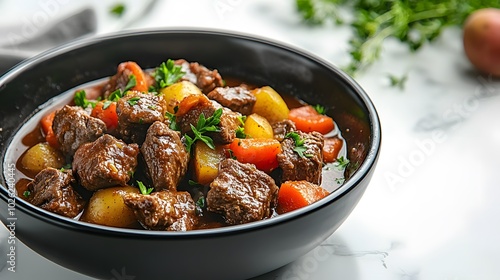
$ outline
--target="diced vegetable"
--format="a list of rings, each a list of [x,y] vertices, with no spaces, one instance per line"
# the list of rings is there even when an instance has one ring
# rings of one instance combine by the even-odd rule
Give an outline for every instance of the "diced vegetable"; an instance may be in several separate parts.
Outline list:
[[[129,61],[128,62],[124,62],[119,65],[118,68],[118,72],[123,72],[124,68],[128,70],[132,73],[129,78],[130,79],[135,79],[135,83],[129,80],[128,87],[130,87],[131,88],[126,88],[126,90],[130,90],[143,92],[147,92],[148,90],[148,83],[145,77],[145,75],[143,71],[139,65],[135,62]]]
[[[177,112],[175,114],[179,116],[186,114],[192,108],[198,105],[199,104],[205,104],[205,102],[210,102],[210,101],[206,95],[202,94],[201,95],[195,94],[191,94],[182,99],[179,104],[177,108]]]
[[[214,180],[218,173],[218,167],[220,162],[226,157],[225,155],[224,146],[218,146],[214,149],[212,149],[205,144],[205,143],[201,141],[197,141],[195,144],[194,155],[194,180],[198,183],[203,185],[207,185]]]
[[[330,193],[322,187],[307,181],[287,181],[282,183],[278,194],[278,201],[277,210],[278,214],[286,213],[303,207],[311,204],[327,196]]]
[[[325,115],[319,113],[311,106],[307,105],[290,110],[288,117],[291,120],[295,123],[297,129],[307,133],[315,131],[325,134],[333,130],[335,127],[333,119]]]
[[[272,88],[268,86],[264,86],[253,90],[251,94],[254,94],[257,99],[252,112],[257,114],[267,119],[271,124],[287,119],[289,111],[287,105],[281,96]]]
[[[273,139],[274,135],[273,129],[271,125],[267,120],[267,119],[255,113],[248,116],[247,117],[244,124],[244,128],[247,138],[264,138]]]
[[[50,145],[46,143],[38,143],[30,148],[26,151],[21,160],[21,164],[23,168],[34,172],[35,174],[48,167],[50,167],[58,169],[62,167],[65,163],[63,155],[56,149]]]
[[[136,193],[140,193],[138,188],[127,186],[119,186],[99,190],[94,193],[90,199],[82,215],[81,220],[92,223],[109,226],[118,227],[136,227],[137,221],[133,210],[126,206],[119,192]]]
[[[91,116],[94,117],[98,118],[103,121],[106,125],[108,131],[114,130],[118,125],[118,116],[116,111],[116,107],[117,103],[116,102],[108,101],[103,101],[96,103],[96,104],[91,113]]]
[[[167,104],[167,112],[174,114],[175,112],[175,107],[179,106],[179,104],[182,100],[188,96],[193,95],[202,95],[201,90],[197,86],[192,83],[188,81],[181,81],[164,88],[159,91],[159,94],[162,95]]]
[[[55,110],[49,114],[43,117],[40,122],[46,140],[52,147],[57,148],[59,147],[59,143],[57,138],[52,128],[52,125],[55,114]]]
[[[323,153],[323,161],[326,163],[331,163],[336,161],[340,150],[341,150],[343,143],[343,142],[340,138],[336,137],[331,137],[333,138],[325,138],[324,140]]]
[[[269,172],[278,167],[277,155],[281,152],[281,144],[276,139],[254,138],[249,139],[236,139],[230,144],[229,148],[232,152],[232,156],[236,157],[237,160],[243,163],[250,163],[255,164],[256,168],[265,172]]]

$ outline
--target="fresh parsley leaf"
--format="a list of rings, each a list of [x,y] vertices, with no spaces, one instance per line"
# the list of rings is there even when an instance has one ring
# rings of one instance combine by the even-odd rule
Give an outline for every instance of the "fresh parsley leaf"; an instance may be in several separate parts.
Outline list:
[[[326,108],[323,106],[318,104],[318,105],[313,106],[313,107],[318,113],[319,114],[323,115],[326,114]]]
[[[220,131],[218,127],[223,112],[222,108],[218,108],[211,117],[207,118],[206,119],[203,113],[199,116],[196,126],[192,124],[190,126],[192,131],[194,135],[194,139],[188,135],[184,135],[185,139],[185,143],[187,151],[190,152],[192,144],[198,140],[203,141],[209,147],[212,149],[216,149],[212,139],[203,133],[210,132],[218,132]]]
[[[206,203],[205,202],[205,198],[204,196],[200,196],[196,202],[196,206],[200,207],[201,208],[205,207]]]
[[[346,168],[350,163],[350,161],[346,158],[342,156],[339,158],[337,158],[336,163],[335,161],[336,167],[340,170],[342,170]]]
[[[293,149],[293,151],[297,153],[301,158],[309,158],[313,156],[312,154],[305,154],[306,150],[307,152],[307,147],[304,146],[305,142],[300,136],[297,132],[290,132],[285,135],[285,138],[290,138],[294,140],[295,146]]]
[[[147,195],[151,194],[154,189],[155,188],[147,188],[141,181],[137,181],[138,186],[141,193],[141,194],[146,195]]]
[[[112,103],[113,102],[108,100],[104,102],[102,108],[104,110],[106,110]]]
[[[180,128],[178,124],[176,119],[176,115],[169,112],[165,112],[165,118],[167,118],[168,119],[170,124],[169,123],[169,128],[176,131],[180,131]]]
[[[176,65],[174,60],[168,59],[166,63],[164,62],[158,67],[156,69],[154,73],[154,77],[157,84],[157,90],[167,87],[175,83],[185,75],[185,72],[182,71],[182,66]]]
[[[124,92],[126,92],[135,86],[136,86],[137,83],[135,75],[132,74],[129,76],[129,80],[126,85],[124,89]]]
[[[127,103],[131,106],[133,106],[137,104],[137,103],[140,99],[140,97],[136,97],[138,96],[134,97],[133,97],[128,100],[127,99]]]
[[[114,91],[109,95],[108,100],[113,101],[117,101],[124,96],[124,94],[121,89],[118,89]]]
[[[126,9],[125,5],[121,3],[117,3],[119,4],[116,4],[110,8],[110,13],[113,15],[120,17],[123,15]]]
[[[28,190],[27,190],[23,192],[23,196],[26,198],[28,198],[31,194],[32,193]]]
[[[75,93],[74,99],[73,99],[76,106],[79,106],[85,109],[90,106],[93,108],[94,108],[97,102],[95,101],[91,101],[87,100],[85,90],[80,90]]]
[[[66,164],[60,168],[60,171],[63,172],[66,170],[68,170],[72,169],[72,165],[70,164]]]
[[[405,86],[405,84],[408,78],[408,75],[404,75],[401,77],[397,77],[393,75],[389,74],[388,77],[390,81],[390,85],[394,87],[398,87],[399,89],[403,90]]]
[[[236,138],[244,139],[247,138],[247,135],[246,135],[244,127],[241,127],[241,126],[237,128],[235,132],[236,136]]]
[[[338,184],[343,184],[345,180],[345,178],[335,178],[335,182]]]

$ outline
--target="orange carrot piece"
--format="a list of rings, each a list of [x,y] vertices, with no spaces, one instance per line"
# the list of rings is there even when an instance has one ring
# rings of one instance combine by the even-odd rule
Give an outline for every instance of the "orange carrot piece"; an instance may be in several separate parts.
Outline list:
[[[320,186],[306,181],[287,181],[281,184],[278,195],[278,201],[277,210],[278,214],[286,213],[303,207],[311,204],[327,196],[329,193],[327,190]]]
[[[290,110],[288,117],[295,123],[297,129],[307,133],[315,131],[325,134],[331,131],[335,128],[334,122],[332,118],[325,115],[319,113],[311,106],[307,105],[307,106],[298,107]]]
[[[340,150],[341,150],[343,143],[343,142],[340,138],[336,137],[331,137],[333,138],[325,138],[324,140],[323,153],[323,161],[326,163],[330,163],[335,162],[337,158]]]
[[[93,109],[90,116],[98,118],[104,122],[106,124],[108,131],[114,130],[118,125],[118,118],[116,110],[116,102],[107,101],[105,102],[101,101],[101,102],[96,103],[96,105]],[[106,103],[107,107],[105,105]]]
[[[144,73],[142,69],[137,63],[132,61],[127,61],[129,62],[124,62],[119,64],[118,69],[118,73],[122,73],[125,69],[129,71],[131,74],[135,76],[136,80],[136,85],[129,90],[144,92],[148,92],[148,82]]]
[[[236,139],[229,145],[229,149],[232,151],[232,155],[239,161],[243,163],[250,163],[255,164],[256,168],[265,172],[269,172],[278,167],[277,155],[281,152],[281,144],[276,139],[254,138],[250,138],[248,139]]]
[[[192,94],[187,96],[183,99],[182,100],[177,107],[176,116],[181,116],[185,114],[193,108],[197,106],[199,104],[203,104],[210,101],[206,95],[202,94]]]
[[[57,138],[52,128],[52,125],[55,114],[55,110],[49,114],[44,116],[41,120],[40,122],[45,138],[49,145],[55,148],[59,148],[59,143]]]

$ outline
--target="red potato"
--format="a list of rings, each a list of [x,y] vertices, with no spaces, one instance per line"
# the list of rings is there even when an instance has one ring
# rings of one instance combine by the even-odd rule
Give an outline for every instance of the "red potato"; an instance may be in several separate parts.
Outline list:
[[[463,40],[464,50],[471,63],[480,71],[496,76],[500,76],[500,9],[490,8],[478,10],[472,13],[464,23],[463,34]]]

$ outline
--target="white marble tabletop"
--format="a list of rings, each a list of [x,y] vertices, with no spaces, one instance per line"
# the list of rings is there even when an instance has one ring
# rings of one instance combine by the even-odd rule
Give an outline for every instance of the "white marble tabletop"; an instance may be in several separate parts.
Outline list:
[[[439,280],[500,279],[499,257],[500,247],[500,202],[500,186],[497,175],[500,159],[500,110],[500,80],[476,73],[466,59],[462,49],[461,30],[452,28],[446,30],[438,40],[413,54],[396,41],[387,41],[380,60],[356,78],[372,99],[379,113],[382,125],[383,143],[379,162],[371,183],[357,207],[341,227],[321,245],[300,259],[282,268],[256,278],[260,280],[290,279],[408,280],[412,279]],[[240,31],[267,37],[300,47],[338,65],[344,65],[348,60],[347,52],[348,28],[333,26],[310,27],[302,24],[294,6],[295,0],[213,0],[209,0],[159,1],[147,16],[130,24],[127,28],[176,27],[206,27]],[[90,278],[73,272],[52,263],[23,246],[18,246],[18,270],[13,273],[6,270],[0,271],[0,279],[69,279],[82,280]],[[407,73],[408,79],[403,90],[390,86],[388,74],[399,76]],[[0,229],[0,235],[5,236],[7,231]],[[71,5],[68,0],[57,2]],[[103,28],[98,33],[110,31]]]

